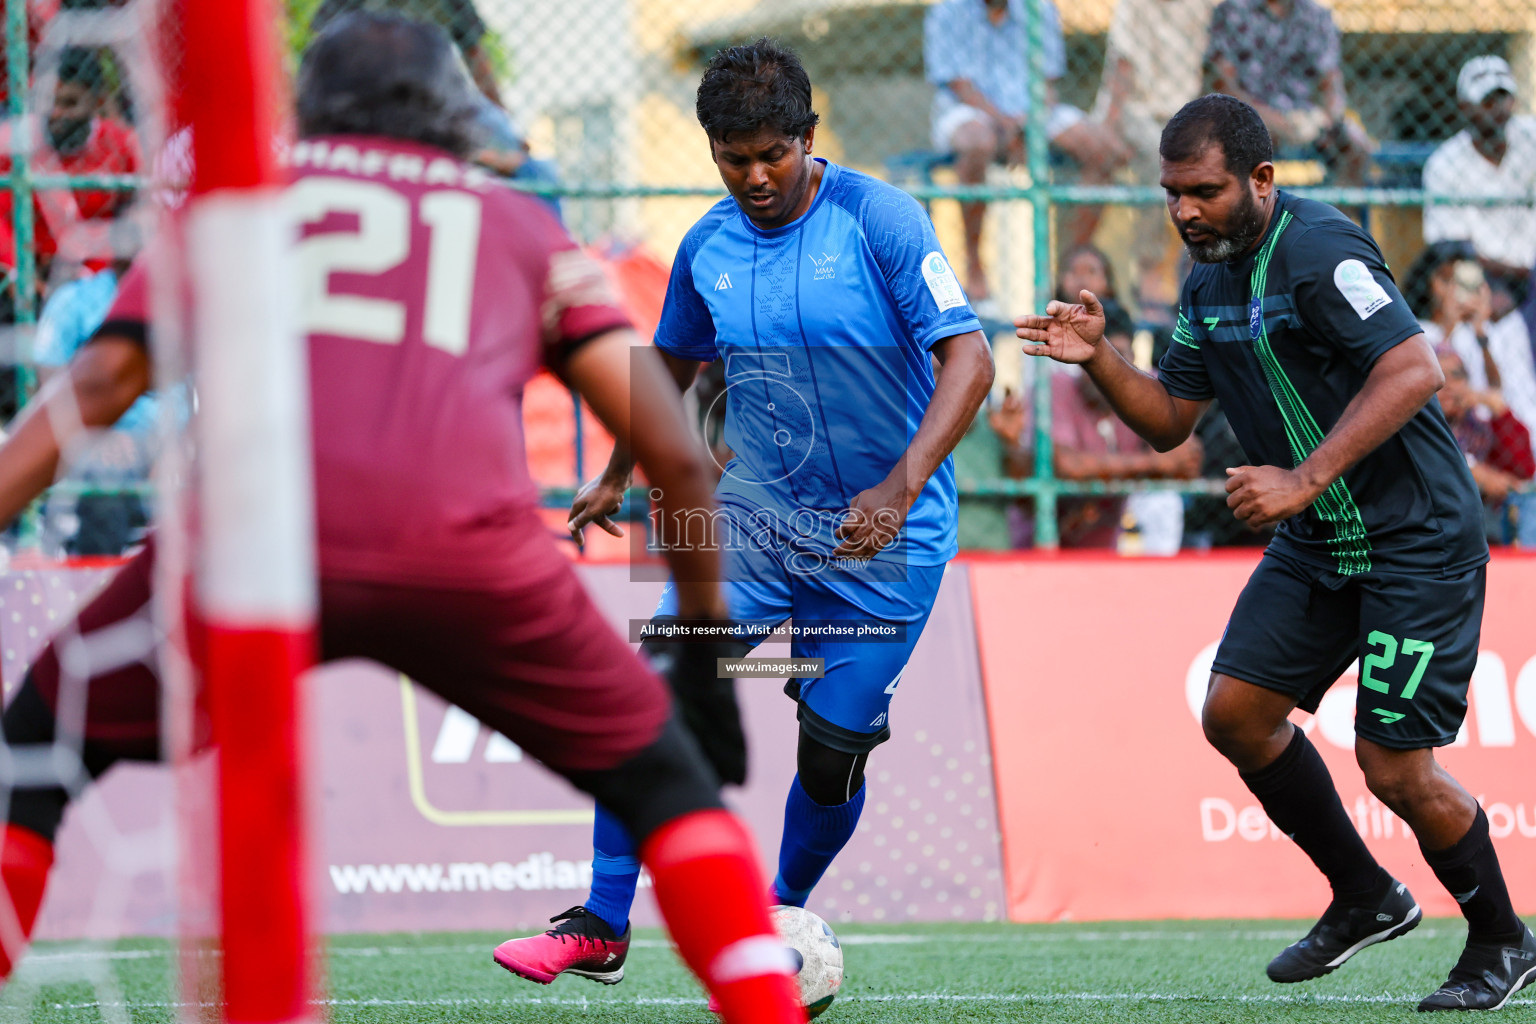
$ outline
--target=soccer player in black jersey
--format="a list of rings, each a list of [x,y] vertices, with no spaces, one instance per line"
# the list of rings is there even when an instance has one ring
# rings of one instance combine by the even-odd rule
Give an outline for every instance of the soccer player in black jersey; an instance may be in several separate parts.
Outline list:
[[[1255,526],[1278,524],[1273,541],[1238,600],[1214,662],[1202,719],[1207,738],[1235,767],[1275,824],[1299,845],[1333,886],[1333,901],[1310,932],[1271,961],[1267,974],[1277,982],[1303,981],[1329,973],[1366,946],[1404,934],[1423,916],[1412,895],[1378,864],[1351,823],[1320,754],[1287,718],[1295,706],[1314,712],[1325,690],[1359,657],[1362,661],[1356,718],[1356,757],[1371,791],[1412,827],[1427,862],[1470,922],[1467,946],[1445,983],[1420,1003],[1419,1010],[1497,1009],[1536,975],[1536,937],[1514,913],[1481,807],[1436,761],[1433,750],[1454,741],[1467,709],[1467,690],[1477,655],[1488,556],[1477,490],[1434,395],[1444,381],[1436,359],[1369,234],[1331,207],[1276,190],[1270,138],[1257,112],[1235,98],[1212,94],[1190,102],[1166,125],[1161,140],[1161,181],[1172,218],[1196,264],[1182,289],[1176,334],[1156,377],[1138,371],[1103,341],[1104,317],[1098,298],[1084,290],[1080,304],[1051,302],[1044,314],[1015,321],[1026,352],[1084,366],[1125,422],[1162,452],[1183,443],[1212,398],[1219,399],[1251,464],[1228,470],[1228,504],[1239,519]]]

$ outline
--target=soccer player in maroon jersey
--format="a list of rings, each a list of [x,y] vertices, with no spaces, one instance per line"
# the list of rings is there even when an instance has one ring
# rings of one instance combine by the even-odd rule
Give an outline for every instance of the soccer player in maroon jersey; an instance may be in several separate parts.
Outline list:
[[[640,347],[601,276],[539,202],[501,187],[463,161],[473,148],[471,88],[441,30],[397,17],[358,13],[339,18],[308,50],[298,80],[299,142],[292,153],[304,327],[309,341],[319,556],[321,658],[369,657],[410,676],[499,731],[623,817],[654,877],[657,900],[683,956],[735,1022],[802,1021],[789,954],[774,936],[753,843],[740,822],[720,804],[717,781],[662,683],[603,621],[537,515],[538,494],[525,462],[519,404],[524,385],[544,366],[563,376],[639,457],[669,516],[710,507],[710,488],[675,389],[655,355]],[[150,597],[152,543],[77,618],[78,637],[46,648],[3,715],[9,744],[74,743],[91,778],[120,760],[160,757],[159,686],[154,666],[136,663],[96,670],[89,681],[83,728],[70,726],[61,701],[61,669],[93,635],[141,613]],[[0,518],[13,516],[50,481],[75,418],[86,427],[110,423],[149,385],[146,291],[142,266],[130,273],[107,321],[57,384],[34,401],[0,452]],[[77,779],[12,792],[0,852],[0,877],[25,932],[35,916],[52,859],[52,840]],[[722,736],[741,736],[730,684],[714,680],[712,651],[683,652],[672,684],[691,721],[711,722]],[[725,619],[714,550],[668,551],[694,618]],[[0,963],[5,974],[19,951],[12,943]]]

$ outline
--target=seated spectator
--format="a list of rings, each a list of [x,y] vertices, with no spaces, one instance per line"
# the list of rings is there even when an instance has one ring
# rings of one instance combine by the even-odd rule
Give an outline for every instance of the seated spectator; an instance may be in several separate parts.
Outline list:
[[[1517,489],[1529,484],[1536,472],[1529,431],[1517,420],[1502,401],[1497,389],[1475,392],[1469,382],[1469,374],[1456,353],[1445,346],[1437,350],[1445,382],[1438,398],[1488,510],[1489,535],[1491,542],[1506,543],[1516,535],[1523,547],[1536,547],[1536,502],[1531,494],[1517,494]],[[1516,530],[1506,530],[1504,525],[1512,511],[1517,521]]]
[[[1093,118],[1118,135],[1125,145],[1138,182],[1156,184],[1160,167],[1158,148],[1163,126],[1188,101],[1202,94],[1202,56],[1205,52],[1211,17],[1218,0],[1117,0],[1107,36],[1103,77],[1093,110]],[[1160,218],[1167,219],[1162,210],[1153,210]]]
[[[1072,246],[1062,257],[1059,264],[1055,297],[1059,302],[1078,303],[1081,290],[1091,291],[1104,302],[1118,302],[1119,298],[1115,286],[1112,266],[1106,254],[1091,243]]]
[[[1213,90],[1244,100],[1259,112],[1279,148],[1298,147],[1317,154],[1329,165],[1340,184],[1363,185],[1373,145],[1363,128],[1346,116],[1346,97],[1340,58],[1340,35],[1330,12],[1313,0],[1224,0],[1213,12],[1205,59],[1213,77]]]
[[[502,102],[492,63],[484,42],[488,29],[477,10],[474,0],[322,0],[310,22],[310,34],[318,34],[335,18],[352,11],[365,10],[383,13],[392,13],[441,27],[458,47],[477,87],[490,100],[498,105]]]
[[[484,144],[474,157],[475,162],[499,175],[512,181],[552,183],[558,181],[558,171],[552,162],[533,158],[523,133],[519,130],[510,113],[487,98],[481,97],[476,119],[484,135]],[[555,197],[541,197],[557,216],[561,215],[559,200]]]
[[[1025,161],[1024,128],[1030,112],[1027,8],[1024,0],[945,0],[927,9],[924,31],[924,60],[927,79],[936,87],[932,111],[932,137],[935,150],[957,155],[956,172],[961,184],[984,184],[988,166],[997,160],[1016,165]],[[1052,146],[1078,163],[1083,183],[1105,183],[1126,158],[1125,146],[1105,127],[1088,119],[1082,110],[1056,102],[1054,84],[1065,72],[1065,48],[1058,12],[1050,0],[1044,0],[1045,24],[1041,26],[1044,71],[1048,81],[1043,126]],[[966,290],[974,302],[991,295],[980,253],[985,203],[961,203],[966,249]],[[1097,224],[1097,211],[1085,208],[1070,234],[1074,242],[1087,242]]]
[[[66,47],[61,56],[52,108],[36,144],[33,172],[39,174],[94,175],[140,173],[143,164],[138,140],[128,126],[101,114],[106,81],[99,53],[84,47]],[[40,266],[60,252],[68,263],[90,262],[97,269],[111,260],[106,225],[133,203],[132,192],[88,189],[39,191],[35,194],[36,226],[35,247]],[[9,173],[12,123],[0,127],[0,173]],[[0,193],[0,221],[11,223],[11,192]],[[14,242],[0,255],[0,262],[14,267]]]
[[[1492,293],[1470,244],[1450,240],[1429,245],[1405,275],[1404,294],[1432,345],[1445,345],[1457,354],[1476,393],[1498,388],[1516,417],[1528,427],[1536,425],[1536,366],[1525,321],[1517,310],[1494,319]]]
[[[1170,452],[1157,453],[1117,417],[1108,402],[1088,375],[1052,374],[1052,435],[1056,476],[1065,480],[1193,479],[1200,474],[1202,447],[1194,437]],[[1063,497],[1058,503],[1060,544],[1064,548],[1115,548],[1126,500],[1123,496],[1102,497]],[[1106,341],[1130,360],[1133,328],[1130,318],[1118,304],[1105,303]]]
[[[1506,60],[1495,56],[1476,56],[1463,66],[1457,80],[1458,109],[1468,126],[1436,148],[1424,165],[1423,182],[1426,195],[1422,230],[1426,244],[1457,239],[1471,244],[1493,290],[1493,316],[1499,320],[1524,299],[1532,266],[1536,261],[1536,116],[1514,114],[1517,97],[1517,82]],[[1446,197],[1507,197],[1511,202],[1494,205],[1457,205],[1444,201]]]
[[[1211,16],[1218,0],[1118,0],[1110,23],[1103,74],[1092,115],[1124,143],[1136,183],[1156,185],[1160,174],[1159,144],[1163,126],[1184,103],[1202,94],[1202,57],[1205,51]],[[1177,265],[1182,248],[1171,228],[1166,211],[1157,205],[1134,206],[1133,240],[1124,263],[1134,280],[1139,314],[1146,318],[1152,306],[1175,306],[1178,292]]]
[[[118,254],[108,267],[57,287],[42,308],[33,345],[33,361],[43,382],[63,369],[104,320],[138,245],[129,222],[120,220],[111,235]],[[77,555],[117,555],[140,538],[148,519],[142,498],[133,492],[79,495],[51,494],[44,509],[43,529],[46,546]],[[156,445],[159,400],[151,393],[138,398],[113,428],[96,432],[88,444],[70,454],[59,480],[102,489],[129,488],[148,483]]]

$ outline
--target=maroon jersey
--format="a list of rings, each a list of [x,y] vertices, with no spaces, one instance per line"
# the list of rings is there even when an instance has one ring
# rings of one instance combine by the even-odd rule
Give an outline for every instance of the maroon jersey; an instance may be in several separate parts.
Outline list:
[[[579,250],[545,206],[435,148],[384,138],[340,136],[304,140],[293,149],[290,204],[299,222],[299,303],[309,346],[320,569],[327,578],[474,586],[548,570],[552,551],[536,511],[539,494],[526,466],[521,413],[522,390],[544,365],[558,370],[571,350],[596,334],[628,325],[598,265]],[[143,283],[138,269],[128,275],[106,324],[120,329],[144,318]]]

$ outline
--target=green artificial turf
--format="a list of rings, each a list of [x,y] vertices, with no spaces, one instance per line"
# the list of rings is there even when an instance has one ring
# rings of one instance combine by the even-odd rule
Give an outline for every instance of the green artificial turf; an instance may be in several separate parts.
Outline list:
[[[1038,926],[968,924],[842,926],[847,974],[840,998],[820,1020],[837,1024],[871,1021],[1231,1022],[1415,1020],[1416,1001],[1437,986],[1459,952],[1466,928],[1460,921],[1430,920],[1400,940],[1367,950],[1335,974],[1303,985],[1276,986],[1263,975],[1266,960],[1306,928],[1305,922],[1260,921],[1099,923]],[[337,937],[328,943],[326,1014],[334,1022],[523,1022],[549,1024],[579,1021],[711,1022],[702,994],[657,930],[638,932],[622,985],[610,987],[570,977],[545,988],[514,978],[491,963],[490,951],[501,936],[471,933]],[[41,944],[0,996],[0,1020],[114,1024],[175,1022],[170,944],[132,939],[107,945]],[[1536,1021],[1535,988],[1511,1001],[1500,1021]]]

